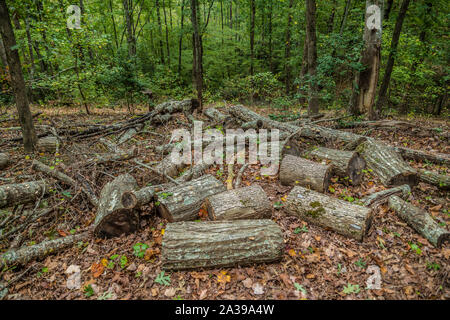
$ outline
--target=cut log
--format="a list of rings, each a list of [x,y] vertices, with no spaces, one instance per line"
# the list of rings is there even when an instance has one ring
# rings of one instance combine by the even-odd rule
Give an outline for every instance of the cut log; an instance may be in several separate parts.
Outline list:
[[[139,217],[134,209],[127,209],[122,206],[122,196],[125,192],[134,191],[138,189],[136,180],[130,174],[125,174],[119,176],[104,186],[101,192],[95,221],[94,222],[94,235],[101,237],[113,237],[131,233],[137,230],[139,225]]]
[[[58,138],[53,136],[48,136],[42,138],[38,140],[37,146],[37,150],[43,152],[50,153],[54,153],[58,151],[59,149],[60,144]]]
[[[282,230],[276,223],[270,220],[240,220],[236,221],[183,222],[169,224],[165,231],[162,244],[162,267],[166,270],[185,270],[201,268],[211,268],[243,266],[259,263],[266,263],[278,261],[282,258],[284,245]]]
[[[124,192],[121,198],[121,201],[124,208],[129,209],[137,209],[152,202],[155,198],[156,193],[158,189],[150,185],[150,187],[146,187],[139,190],[133,191]]]
[[[198,219],[198,214],[203,203],[203,202],[207,197],[226,191],[226,189],[222,182],[219,181],[210,175],[206,175],[199,178],[157,193],[158,204],[157,208],[159,213],[170,222],[189,221]]]
[[[49,240],[32,246],[28,246],[18,249],[9,251],[5,253],[0,256],[0,270],[7,266],[11,266],[17,264],[24,265],[33,260],[37,259],[41,259],[45,257],[50,254],[53,254],[72,246],[80,241],[83,241],[87,239],[89,235],[87,232],[61,238],[54,240]]]
[[[356,205],[342,200],[327,196],[305,188],[297,186],[290,193],[287,198],[285,208],[286,212],[310,223],[326,228],[328,228],[342,235],[362,241],[371,224],[372,216],[372,209],[367,207]]]
[[[411,193],[411,189],[409,185],[405,184],[405,185],[400,186],[371,194],[359,200],[366,206],[376,207],[385,203],[388,202],[389,198],[394,195],[399,196],[403,199],[407,199]]]
[[[378,143],[371,139],[367,139],[366,141],[357,147],[356,151],[362,155],[366,162],[369,169],[373,170],[374,174],[379,177],[384,186],[388,187],[406,184],[410,185],[411,187],[417,185],[419,179],[416,171],[410,166],[391,148],[383,144]]]
[[[419,208],[418,208],[396,196],[389,197],[389,207],[395,211],[407,224],[427,239],[432,244],[437,247],[441,247],[444,241],[450,241],[450,233],[439,225],[427,212]]]
[[[174,178],[178,176],[183,168],[187,165],[183,163],[177,164],[172,161],[172,155],[170,154],[164,158],[159,164],[154,167],[155,171],[156,172],[160,174],[159,181],[162,182],[168,182],[167,176],[168,177]]]
[[[420,151],[412,149],[400,147],[395,147],[396,152],[400,154],[404,159],[408,159],[418,161],[428,161],[439,164],[450,166],[450,157],[448,154],[444,154],[438,153],[430,154]]]
[[[272,206],[264,190],[258,185],[253,185],[251,186],[232,190],[208,197],[205,201],[209,216],[211,220],[233,220],[256,219],[270,219],[272,215]]]
[[[90,202],[94,207],[98,206],[98,200],[94,193],[89,191],[89,190],[81,187],[79,185],[75,180],[63,173],[51,168],[48,166],[34,159],[32,165],[33,170],[41,172],[62,182],[67,185],[72,187],[76,190],[79,188],[81,188],[81,191],[86,195]]]
[[[301,158],[289,155],[287,155],[282,161],[280,168],[280,180],[282,185],[289,186],[293,186],[298,185],[310,188],[319,192],[324,193],[327,191],[329,186],[332,172],[332,167]]]
[[[366,166],[365,160],[360,156],[358,152],[344,151],[337,150],[325,148],[320,147],[312,151],[310,154],[315,157],[319,159],[323,159],[330,160],[333,167],[334,172],[340,177],[349,179],[349,182],[355,185],[360,185],[363,175],[362,171]]]
[[[41,180],[43,181],[24,182],[26,183],[4,185],[0,186],[0,208],[7,207],[34,202],[48,192],[49,187],[46,182],[47,181]]]
[[[448,175],[441,175],[431,171],[423,170],[418,170],[420,180],[425,183],[436,186],[440,189],[445,190],[449,190],[450,188],[450,176]]]
[[[4,153],[0,153],[0,169],[4,169],[5,168],[9,165],[10,161],[10,157],[6,154]]]

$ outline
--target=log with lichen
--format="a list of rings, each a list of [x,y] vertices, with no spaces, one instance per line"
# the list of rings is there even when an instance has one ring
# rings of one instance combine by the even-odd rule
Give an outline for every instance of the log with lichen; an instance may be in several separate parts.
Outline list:
[[[348,179],[351,184],[355,185],[360,185],[363,175],[362,169],[363,171],[366,166],[365,160],[362,158],[358,152],[346,151],[342,151],[320,147],[316,149],[311,151],[310,155],[319,159],[329,160],[332,166],[335,173],[339,176],[343,178]]]
[[[332,167],[291,155],[286,155],[281,163],[279,176],[282,185],[289,186],[293,186],[297,185],[307,187],[322,193],[326,192],[330,183],[332,171]]]
[[[391,148],[383,144],[377,142],[372,139],[367,139],[366,141],[357,147],[356,151],[362,155],[366,162],[368,168],[372,170],[375,175],[379,177],[384,186],[389,187],[393,186],[393,187],[405,184],[412,186],[416,186],[419,180],[416,171],[408,164]]]
[[[157,192],[157,209],[160,214],[170,222],[189,221],[197,219],[201,207],[205,199],[210,196],[226,191],[224,184],[210,175],[206,175],[197,179],[175,186],[169,188],[161,192]]]
[[[411,193],[411,189],[409,185],[405,184],[406,185],[399,186],[394,188],[388,189],[368,195],[361,199],[360,202],[364,204],[365,206],[369,206],[376,207],[385,203],[388,202],[389,198],[394,195],[401,197],[403,199],[407,199]]]
[[[0,186],[0,208],[7,207],[34,202],[45,195],[49,190],[49,186],[46,181],[42,180],[43,181],[35,181],[16,184],[9,184]]]
[[[354,204],[310,190],[296,185],[289,194],[285,203],[285,209],[288,214],[295,216],[310,223],[332,230],[342,235],[362,241],[371,224],[372,216],[372,209],[367,207]]]
[[[432,171],[424,170],[418,170],[419,177],[422,182],[438,187],[440,189],[446,190],[450,189],[450,176],[448,175],[439,174]]]
[[[408,225],[418,232],[436,247],[441,247],[444,241],[450,241],[450,233],[446,229],[439,226],[439,225],[426,211],[414,206],[410,203],[403,200],[397,196],[393,196],[389,198],[389,207],[395,211],[402,219],[406,221]]]
[[[208,197],[205,202],[208,213],[211,220],[232,220],[255,219],[266,219],[271,218],[272,212],[272,205],[262,187],[258,185],[252,185],[252,186],[231,190]]]
[[[167,224],[162,244],[162,268],[168,270],[185,270],[201,268],[211,268],[245,266],[260,263],[266,263],[278,261],[282,258],[284,245],[282,229],[272,220],[239,220],[237,221],[183,222]]]
[[[123,194],[126,192],[137,190],[137,182],[130,174],[124,174],[119,176],[112,181],[106,184],[103,188],[100,195],[96,216],[94,223],[94,234],[99,237],[113,237],[131,233],[138,229],[139,221],[139,217],[134,209],[128,209],[123,207],[121,199]]]

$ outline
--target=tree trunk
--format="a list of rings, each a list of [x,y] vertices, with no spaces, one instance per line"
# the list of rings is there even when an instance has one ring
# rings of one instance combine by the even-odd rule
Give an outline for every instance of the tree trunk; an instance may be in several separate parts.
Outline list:
[[[319,108],[318,87],[316,74],[317,72],[317,52],[316,29],[316,0],[306,0],[306,30],[308,45],[308,73],[309,81],[308,104],[308,115],[314,115],[319,113]]]
[[[164,56],[163,42],[162,39],[163,38],[162,27],[160,11],[160,5],[159,0],[156,0],[155,6],[156,4],[157,19],[159,34],[159,43],[160,51],[161,63],[163,64],[165,63]]]
[[[289,0],[289,3],[287,13],[288,14],[286,31],[285,48],[285,86],[286,94],[289,94],[291,91],[291,65],[290,61],[291,53],[291,28],[293,15],[292,10],[294,4],[294,0]]]
[[[126,192],[137,190],[138,188],[136,181],[130,174],[125,174],[119,176],[104,186],[101,192],[96,217],[94,223],[94,232],[97,237],[114,237],[135,232],[139,227],[139,217],[134,209],[125,209],[122,205],[121,199],[123,194]]]
[[[182,47],[184,32],[184,15],[185,1],[187,0],[182,0],[181,11],[181,23],[180,27],[181,31],[180,30],[179,44],[179,48],[178,67],[178,73],[181,78],[182,64]]]
[[[348,18],[348,13],[350,9],[351,4],[351,0],[347,0],[346,4],[342,18],[340,25],[340,29],[339,34],[342,35],[346,24],[347,16]]]
[[[239,220],[241,221],[205,222],[186,222],[169,224],[166,229],[162,245],[162,253],[163,269],[170,270],[180,270],[204,268],[218,268],[251,265],[257,263],[267,263],[280,260],[283,255],[284,244],[282,231],[278,225],[270,220]]]
[[[366,0],[365,30],[364,31],[364,48],[360,60],[365,69],[356,74],[353,86],[353,91],[349,106],[349,111],[351,114],[358,115],[363,113],[367,113],[371,121],[377,118],[374,105],[379,74],[381,55],[382,31],[382,19],[381,14],[382,10],[383,0]]]
[[[390,13],[393,5],[393,1],[395,0],[387,0],[387,3],[386,8],[384,14],[384,20],[388,21],[389,19]]]
[[[391,42],[391,46],[388,60],[382,83],[380,89],[376,107],[376,112],[381,116],[383,106],[385,106],[386,102],[386,97],[387,91],[390,83],[391,75],[393,70],[395,59],[396,54],[397,56],[397,49],[402,27],[404,19],[406,15],[410,0],[403,0],[394,30]]]
[[[4,153],[0,153],[0,169],[3,169],[7,167],[10,163],[10,156]]]
[[[369,169],[373,170],[374,174],[379,177],[384,186],[389,187],[393,186],[393,187],[405,184],[412,186],[410,187],[417,185],[419,179],[418,178],[416,170],[411,167],[391,148],[385,145],[378,143],[371,139],[367,139],[366,141],[357,147],[356,151],[362,155],[366,162]]]
[[[406,221],[408,225],[425,237],[430,243],[436,247],[441,247],[444,241],[450,241],[450,233],[439,225],[427,212],[408,203],[396,196],[389,197],[389,207],[394,210],[402,219]]]
[[[4,185],[0,186],[0,208],[7,207],[34,202],[43,196],[48,192],[49,187],[45,180],[40,181],[26,182],[25,183]]]
[[[328,188],[332,174],[332,167],[324,165],[308,160],[290,155],[287,155],[282,161],[280,168],[280,180],[282,185],[287,186],[294,186],[299,185],[310,188],[319,192],[324,193],[328,190]]]
[[[360,200],[365,206],[376,207],[386,203],[390,197],[394,195],[399,196],[404,199],[407,199],[411,193],[411,189],[409,185],[405,184],[406,185],[399,186],[394,188],[388,189],[378,192],[366,196]]]
[[[256,11],[255,0],[250,0],[250,75],[254,76],[254,48],[255,28],[255,15]]]
[[[222,182],[218,181],[212,175],[206,175],[199,178],[183,184],[169,188],[161,192],[157,193],[158,203],[158,211],[161,215],[170,222],[191,221],[198,218],[199,211],[205,199],[209,196],[217,194],[226,191],[226,189]]]
[[[202,55],[203,51],[201,38],[200,31],[198,11],[198,0],[191,0],[191,18],[193,30],[193,71],[194,85],[196,89],[197,93],[197,98],[200,103],[201,109],[203,105],[203,98],[202,100],[203,92],[203,70]]]
[[[363,175],[362,170],[366,168],[366,164],[363,158],[356,152],[347,151],[343,151],[319,147],[313,151],[309,154],[320,159],[330,160],[334,171],[337,175],[343,178],[347,178],[351,184],[356,185],[360,185]]]
[[[233,220],[256,219],[270,219],[272,215],[272,206],[264,190],[258,185],[252,185],[252,186],[231,190],[226,192],[211,196],[206,199],[206,205],[210,219],[213,220]]]
[[[326,228],[328,228],[342,235],[362,241],[371,224],[372,216],[372,209],[367,207],[357,205],[338,199],[324,195],[302,187],[296,186],[287,197],[285,209],[288,213],[308,222]]]
[[[5,48],[14,95],[20,123],[22,128],[24,148],[26,152],[32,153],[37,142],[37,138],[34,127],[28,101],[27,93],[17,46],[7,6],[5,0],[0,0],[0,30],[3,43]]]
[[[134,36],[133,30],[133,26],[134,22],[133,21],[132,12],[130,12],[130,6],[132,10],[133,4],[133,2],[129,0],[123,0],[123,5],[125,16],[126,25],[127,37],[129,56],[132,57],[136,55],[136,40]]]
[[[167,22],[167,17],[166,10],[165,1],[163,0],[162,4],[163,8],[164,19],[165,29],[166,43],[167,55],[168,65],[170,69],[170,62],[171,64],[170,57],[170,49],[169,34],[169,30]]]
[[[450,190],[450,176],[448,175],[441,175],[431,171],[423,170],[418,170],[420,180],[425,183],[432,185],[434,185],[440,189],[446,190]]]

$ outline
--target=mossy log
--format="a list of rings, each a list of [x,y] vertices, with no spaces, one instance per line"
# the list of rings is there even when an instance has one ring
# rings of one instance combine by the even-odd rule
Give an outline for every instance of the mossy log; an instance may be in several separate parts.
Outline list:
[[[287,198],[285,208],[286,212],[310,223],[326,228],[328,228],[342,235],[362,241],[371,224],[372,216],[372,209],[367,207],[356,205],[342,200],[327,196],[317,192],[298,186],[290,192]]]
[[[33,260],[37,259],[41,259],[50,254],[53,254],[72,246],[80,241],[83,241],[87,239],[89,235],[87,232],[82,233],[60,238],[55,240],[50,240],[34,245],[30,246],[26,246],[21,248],[8,251],[0,256],[0,270],[8,266],[12,266],[17,264],[24,265]]]
[[[60,144],[58,138],[53,136],[48,136],[46,137],[40,138],[37,143],[37,150],[43,152],[50,153],[54,153],[58,151],[60,146]]]
[[[9,155],[8,155],[4,153],[0,153],[0,169],[4,169],[5,168],[9,165],[10,161],[10,159]]]
[[[131,233],[137,230],[139,225],[139,217],[134,209],[127,209],[122,206],[122,195],[126,192],[137,190],[138,188],[136,180],[130,174],[125,174],[119,176],[104,186],[101,192],[96,217],[94,223],[94,235],[101,237],[113,237]]]
[[[226,189],[222,182],[221,182],[210,175],[206,175],[196,179],[167,189],[162,192],[157,193],[158,204],[157,207],[160,214],[170,222],[189,221],[197,219],[201,207],[205,199],[210,196],[226,191]]]
[[[321,147],[311,151],[310,155],[311,155],[320,159],[324,159],[330,161],[334,171],[340,177],[349,179],[349,182],[355,185],[360,185],[363,175],[362,171],[366,166],[365,160],[362,158],[358,152],[347,151],[343,151],[331,149]]]
[[[202,268],[215,268],[241,266],[278,261],[282,258],[284,245],[283,234],[280,227],[274,222],[270,220],[241,220],[237,221],[182,222],[169,224],[165,231],[162,244],[162,268],[168,270],[184,270]]]
[[[282,185],[289,186],[293,186],[298,185],[310,188],[319,192],[324,193],[328,188],[330,182],[332,171],[332,167],[301,158],[290,155],[286,155],[282,161],[280,168],[280,180]]]
[[[372,139],[368,139],[356,148],[356,151],[362,155],[366,162],[369,169],[373,170],[374,174],[379,177],[384,186],[389,187],[393,187],[405,184],[412,186],[410,187],[417,185],[419,179],[416,171],[410,166],[391,148],[383,144],[378,143]]]
[[[251,186],[232,190],[211,196],[206,199],[206,205],[210,219],[213,220],[233,220],[256,219],[270,219],[272,215],[272,205],[262,187],[258,185],[253,185]]]
[[[450,188],[450,176],[448,175],[441,175],[437,173],[431,171],[423,170],[418,170],[420,180],[425,183],[436,186],[440,189],[445,190],[449,190]]]
[[[385,203],[388,202],[389,198],[394,195],[401,197],[403,199],[407,199],[411,193],[411,189],[409,185],[405,184],[406,185],[399,186],[394,188],[388,189],[368,195],[360,200],[365,206],[369,206],[376,207]]]
[[[407,224],[427,239],[432,244],[437,247],[441,247],[443,242],[450,240],[450,233],[445,229],[439,226],[439,224],[425,211],[419,208],[418,208],[396,196],[391,196],[389,199],[389,207],[395,211]]]
[[[28,182],[17,184],[12,184],[4,185],[0,186],[0,208],[7,207],[34,202],[44,195],[48,192],[49,187],[46,181],[42,180],[43,181],[36,181]]]

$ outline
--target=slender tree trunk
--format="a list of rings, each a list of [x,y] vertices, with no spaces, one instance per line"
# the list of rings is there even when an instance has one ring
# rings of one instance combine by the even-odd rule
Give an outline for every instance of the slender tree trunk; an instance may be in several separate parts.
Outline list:
[[[357,115],[364,113],[368,113],[369,119],[373,120],[377,118],[374,106],[377,86],[378,82],[381,56],[382,28],[382,10],[383,0],[366,0],[366,6],[364,40],[365,45],[359,62],[366,68],[356,74],[353,86],[353,91],[349,106],[349,113]]]
[[[159,31],[159,43],[160,49],[161,63],[163,64],[165,63],[164,56],[163,42],[162,40],[163,36],[162,31],[161,17],[160,12],[160,5],[159,0],[156,0],[156,5],[157,19]]]
[[[388,21],[389,19],[390,13],[393,5],[393,1],[395,0],[387,0],[386,8],[384,14],[384,20]]]
[[[285,86],[286,94],[289,94],[291,90],[291,65],[290,61],[291,51],[291,36],[292,14],[292,10],[294,2],[294,0],[289,0],[288,9],[287,25],[286,29],[285,50]]]
[[[34,77],[35,71],[35,64],[33,48],[32,43],[31,35],[30,30],[30,25],[28,16],[25,20],[26,24],[26,31],[28,48],[30,57],[31,67],[31,79],[35,78]]]
[[[269,31],[268,29],[269,37],[269,67],[271,72],[274,73],[273,60],[273,44],[272,33],[273,27],[272,23],[273,15],[273,1],[270,1],[269,14],[269,27],[268,25]]]
[[[114,15],[113,8],[113,4],[112,0],[109,0],[109,6],[112,23],[114,35],[115,45],[116,43],[116,50],[119,46],[117,31]]]
[[[340,25],[340,29],[339,34],[342,35],[345,27],[346,22],[350,8],[351,4],[351,0],[347,0],[343,15]]]
[[[170,69],[170,49],[169,34],[169,30],[167,22],[167,17],[165,5],[165,1],[163,0],[162,6],[163,4],[163,9],[165,28],[166,46],[167,51],[167,55],[168,65]]]
[[[254,48],[255,28],[255,13],[256,11],[255,0],[250,0],[250,52],[250,74],[254,76]]]
[[[198,0],[191,0],[191,18],[193,30],[193,59],[194,63],[193,67],[193,73],[196,91],[197,91],[197,97],[199,101],[200,105],[200,109],[202,109],[203,80],[202,59],[202,45],[200,32],[199,27],[198,4]]]
[[[376,109],[378,116],[381,115],[382,109],[386,102],[386,94],[388,89],[397,51],[398,44],[400,36],[403,23],[406,15],[410,0],[403,0],[394,30],[392,38],[390,51],[388,60],[383,80],[381,86],[377,102]]]
[[[309,79],[308,108],[308,114],[311,115],[318,114],[319,110],[318,88],[316,76],[317,68],[316,26],[316,0],[306,0],[306,4],[307,8],[306,13],[306,29],[308,44],[308,73]]]
[[[133,33],[133,23],[134,25],[132,14],[130,10],[132,9],[133,3],[132,1],[128,0],[123,0],[123,5],[125,17],[126,25],[127,38],[128,46],[129,56],[132,57],[136,55],[136,40]]]
[[[9,68],[14,95],[20,123],[22,128],[24,148],[26,152],[33,152],[37,143],[37,139],[29,106],[25,83],[20,60],[16,44],[15,36],[12,27],[8,9],[5,0],[0,0],[0,27],[1,37],[4,45]]]
[[[181,78],[182,62],[182,47],[184,32],[184,17],[185,1],[187,0],[182,0],[181,13],[181,22],[180,27],[181,31],[179,41],[179,48],[178,67],[178,73],[180,76]]]
[[[333,0],[332,9],[329,19],[327,25],[328,23],[328,30],[327,30],[330,35],[333,31],[334,27],[334,22],[336,11],[337,1],[335,0]]]
[[[0,37],[0,55],[3,67],[5,68],[9,66],[8,65],[6,53],[5,47],[3,43],[3,41]]]

